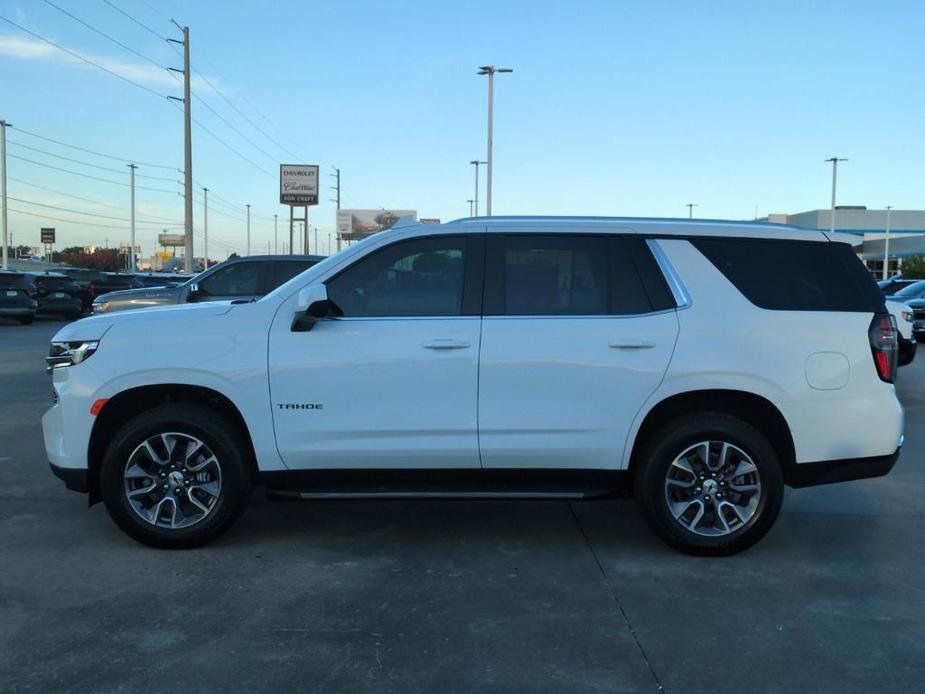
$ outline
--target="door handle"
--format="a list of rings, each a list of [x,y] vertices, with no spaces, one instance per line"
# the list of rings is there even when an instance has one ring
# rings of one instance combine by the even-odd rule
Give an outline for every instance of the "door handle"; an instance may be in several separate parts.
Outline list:
[[[422,343],[422,346],[427,349],[440,350],[463,349],[470,347],[470,343],[466,341],[462,341],[449,339],[436,339]]]
[[[644,338],[622,338],[620,339],[612,340],[608,343],[610,348],[623,349],[647,349],[655,347],[655,342]]]

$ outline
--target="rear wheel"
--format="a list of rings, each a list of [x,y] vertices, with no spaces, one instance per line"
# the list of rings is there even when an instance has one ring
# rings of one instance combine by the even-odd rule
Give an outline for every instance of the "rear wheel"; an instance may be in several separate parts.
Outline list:
[[[248,448],[239,432],[221,415],[205,407],[187,404],[166,404],[139,415],[125,424],[114,437],[104,456],[100,479],[103,498],[110,515],[120,528],[133,538],[148,545],[166,548],[188,548],[203,545],[218,536],[234,523],[244,510],[252,485],[251,468],[245,452]]]
[[[783,497],[783,480],[777,454],[764,435],[746,422],[722,413],[703,413],[684,417],[664,427],[654,435],[641,460],[635,483],[635,495],[647,521],[659,536],[673,546],[687,553],[701,555],[726,555],[745,550],[766,534],[779,513]]]

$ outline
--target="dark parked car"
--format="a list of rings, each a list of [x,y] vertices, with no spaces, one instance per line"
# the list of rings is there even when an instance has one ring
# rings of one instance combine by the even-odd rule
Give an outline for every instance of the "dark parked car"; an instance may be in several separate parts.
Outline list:
[[[139,281],[144,288],[167,287],[177,287],[190,279],[195,275],[172,273],[134,273],[134,277]]]
[[[113,292],[97,297],[93,304],[93,312],[98,313],[190,302],[234,300],[256,300],[321,260],[323,256],[299,255],[264,255],[231,259],[210,268],[177,287],[148,288]]]
[[[920,280],[911,279],[891,278],[893,279],[879,280],[877,283],[884,296],[890,296],[895,294],[906,287],[919,281]]]
[[[63,268],[58,271],[71,279],[79,289],[84,310],[89,310],[92,304],[93,298],[90,289],[91,284],[103,281],[105,277],[103,272],[97,270],[77,268]]]
[[[0,317],[11,318],[17,320],[22,324],[32,324],[38,306],[36,298],[38,292],[34,282],[30,276],[24,273],[15,271],[0,271]]]
[[[71,279],[63,274],[55,272],[46,272],[44,273],[28,273],[36,288],[36,297],[38,304],[37,313],[44,315],[60,315],[70,319],[80,318],[83,313],[83,290]]]
[[[907,302],[911,300],[925,298],[925,280],[917,280],[892,294],[886,298],[902,302]]]

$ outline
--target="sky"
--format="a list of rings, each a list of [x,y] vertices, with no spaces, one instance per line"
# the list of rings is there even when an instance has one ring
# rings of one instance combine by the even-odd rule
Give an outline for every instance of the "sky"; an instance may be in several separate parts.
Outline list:
[[[182,67],[182,56],[163,39],[181,37],[171,18],[190,27],[192,66],[194,217],[196,255],[202,254],[202,187],[209,187],[210,258],[246,251],[245,204],[252,205],[251,252],[266,252],[274,240],[273,215],[279,215],[279,250],[288,231],[288,208],[278,205],[279,163],[319,164],[323,185],[333,185],[332,167],[342,170],[342,207],[416,209],[420,216],[450,220],[468,215],[475,182],[471,159],[485,159],[487,85],[478,65],[510,66],[515,72],[495,77],[493,214],[557,214],[686,217],[690,202],[697,217],[740,219],[829,207],[832,155],[850,159],[839,167],[839,204],[924,210],[925,54],[920,48],[925,6],[919,1],[839,2],[644,1],[420,2],[316,1],[0,0],[0,117],[8,122],[9,221],[15,244],[39,245],[39,227],[56,226],[59,246],[127,242],[129,209],[128,162],[136,162],[137,241],[148,256],[161,229],[182,230],[183,127],[180,83],[165,67]],[[334,191],[324,189],[320,205],[310,208],[310,225],[318,228],[321,252],[335,228]],[[71,52],[51,46],[23,28]]]

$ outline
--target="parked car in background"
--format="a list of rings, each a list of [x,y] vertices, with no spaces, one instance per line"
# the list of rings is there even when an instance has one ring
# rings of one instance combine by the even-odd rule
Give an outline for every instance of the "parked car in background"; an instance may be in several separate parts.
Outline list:
[[[91,284],[101,282],[105,279],[103,272],[97,270],[80,268],[62,268],[57,271],[73,280],[80,291],[80,296],[83,306],[83,310],[87,311],[91,308],[93,297],[90,288]]]
[[[69,277],[61,273],[48,271],[41,273],[27,273],[33,281],[37,291],[36,298],[38,303],[37,314],[46,315],[59,315],[72,320],[80,318],[83,313],[83,290]]]
[[[770,530],[781,508],[785,485],[799,487],[888,474],[903,444],[904,412],[895,392],[897,328],[874,281],[849,244],[830,241],[823,232],[774,224],[593,218],[495,217],[393,227],[328,258],[256,302],[227,302],[98,315],[64,327],[51,341],[48,359],[56,400],[43,417],[45,447],[53,470],[68,486],[103,501],[115,522],[133,538],[157,547],[190,548],[216,538],[242,514],[254,483],[265,483],[276,498],[313,500],[327,498],[585,499],[631,492],[653,530],[672,546],[694,554],[723,555],[746,549]],[[283,272],[273,263],[244,259],[190,285],[229,293],[240,276],[253,293],[263,272]]]
[[[893,317],[897,325],[898,333],[898,366],[906,366],[914,360],[917,349],[917,342],[913,332],[913,323],[914,319],[913,310],[908,304],[888,299],[884,302],[887,309]]]
[[[0,271],[0,318],[8,318],[16,320],[24,325],[32,323],[38,307],[38,303],[36,298],[37,292],[34,282],[28,274],[12,270],[7,271]]]
[[[880,288],[882,293],[886,296],[892,295],[904,288],[921,280],[912,279],[892,278],[885,280],[879,280],[877,283]]]
[[[921,299],[925,298],[925,280],[918,280],[887,296],[886,298],[902,302],[906,302],[915,299]]]
[[[911,309],[913,316],[913,325],[912,323],[913,336],[918,342],[925,341],[925,299],[913,299],[904,303]]]
[[[145,273],[137,272],[132,274],[141,284],[145,288],[168,287],[178,287],[196,275],[189,274],[169,273],[161,273],[151,272]]]
[[[231,300],[251,300],[261,297],[321,260],[323,256],[299,255],[288,255],[282,256],[265,255],[234,258],[214,266],[176,287],[150,288],[113,292],[98,296],[93,302],[92,313],[104,313],[171,304]]]

